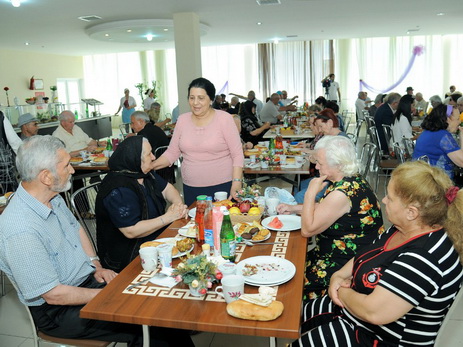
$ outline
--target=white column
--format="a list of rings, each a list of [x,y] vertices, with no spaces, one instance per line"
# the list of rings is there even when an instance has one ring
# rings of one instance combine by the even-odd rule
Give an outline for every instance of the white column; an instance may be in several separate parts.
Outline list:
[[[176,56],[177,79],[180,115],[181,114],[189,111],[187,96],[187,89],[190,82],[194,79],[202,76],[201,61],[201,50],[200,37],[199,18],[197,14],[193,13],[175,13],[173,17],[174,23],[174,32]]]

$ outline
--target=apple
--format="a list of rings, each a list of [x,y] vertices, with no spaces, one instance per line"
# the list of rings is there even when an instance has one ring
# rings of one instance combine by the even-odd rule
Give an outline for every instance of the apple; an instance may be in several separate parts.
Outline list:
[[[243,213],[247,213],[251,207],[251,203],[248,201],[242,201],[239,206],[239,208],[242,214]]]

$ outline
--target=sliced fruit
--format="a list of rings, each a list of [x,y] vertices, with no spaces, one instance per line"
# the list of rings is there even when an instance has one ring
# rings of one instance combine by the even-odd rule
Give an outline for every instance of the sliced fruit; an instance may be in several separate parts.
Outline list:
[[[278,217],[276,217],[268,224],[270,228],[271,227],[277,229],[279,229],[283,227],[283,223],[280,221]]]

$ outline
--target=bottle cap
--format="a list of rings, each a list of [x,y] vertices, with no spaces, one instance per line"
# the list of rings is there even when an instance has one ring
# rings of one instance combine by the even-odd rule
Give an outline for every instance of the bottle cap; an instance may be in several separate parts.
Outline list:
[[[197,195],[197,200],[206,200],[207,196],[205,195],[199,195],[198,197]]]
[[[207,196],[206,200],[208,201],[212,201],[212,197],[211,196]]]

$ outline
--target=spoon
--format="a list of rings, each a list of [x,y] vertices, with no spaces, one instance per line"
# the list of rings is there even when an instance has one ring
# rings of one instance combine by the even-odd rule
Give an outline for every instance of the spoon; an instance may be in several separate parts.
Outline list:
[[[242,240],[244,241],[240,243],[243,243],[247,246],[254,247],[252,246],[259,245],[263,245],[280,244],[281,246],[282,242],[276,242],[264,243],[266,242],[260,243],[255,243],[250,241],[244,240]]]

